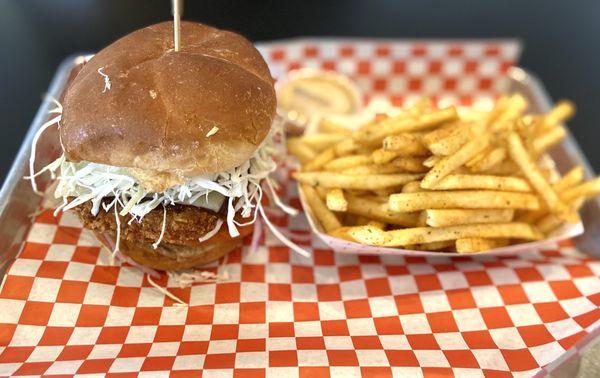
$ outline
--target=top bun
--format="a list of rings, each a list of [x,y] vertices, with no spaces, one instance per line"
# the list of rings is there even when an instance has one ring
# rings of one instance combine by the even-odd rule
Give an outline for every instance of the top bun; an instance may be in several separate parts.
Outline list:
[[[60,135],[66,159],[70,161],[88,161],[115,166],[136,168],[188,176],[226,171],[247,161],[269,133],[275,112],[276,98],[271,75],[265,62],[253,44],[238,34],[191,22],[181,22],[181,45],[179,53],[173,50],[173,22],[165,22],[138,30],[116,41],[96,54],[80,71],[68,89],[64,101]],[[108,76],[107,82],[101,72]]]

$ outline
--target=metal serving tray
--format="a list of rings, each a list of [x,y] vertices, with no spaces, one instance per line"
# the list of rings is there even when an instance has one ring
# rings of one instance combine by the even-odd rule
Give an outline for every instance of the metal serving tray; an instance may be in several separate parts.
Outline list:
[[[37,130],[48,118],[48,111],[54,104],[47,98],[41,105],[32,123],[14,162],[0,191],[0,275],[2,275],[23,246],[28,231],[31,225],[33,216],[40,207],[42,198],[33,192],[28,181],[22,178],[30,173],[28,167],[32,141]],[[522,68],[514,68],[509,71],[510,92],[518,92],[527,97],[534,112],[547,111],[551,106],[551,100],[540,81],[534,76]],[[591,256],[600,257],[600,200],[587,202],[581,213],[586,232],[574,240],[579,250]],[[576,164],[584,165],[588,177],[593,176],[594,172],[571,134],[568,134],[562,144],[554,148],[551,153],[556,162],[559,172],[563,173]],[[60,65],[49,87],[48,95],[60,99],[69,81],[90,55],[75,55],[67,58]],[[44,166],[59,157],[60,151],[56,129],[50,129],[39,140],[37,148],[36,169]],[[38,186],[42,191],[49,183],[48,174],[38,178]]]

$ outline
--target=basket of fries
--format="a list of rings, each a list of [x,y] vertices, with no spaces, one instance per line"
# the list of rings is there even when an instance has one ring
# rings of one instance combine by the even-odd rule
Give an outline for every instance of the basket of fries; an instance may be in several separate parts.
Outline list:
[[[305,136],[288,140],[288,148],[301,164],[293,176],[300,186],[300,198],[314,232],[333,249],[339,252],[408,254],[513,253],[576,236],[584,232],[578,213],[582,203],[600,192],[600,178],[584,182],[584,168],[575,166],[561,177],[547,151],[561,142],[567,133],[563,123],[574,114],[574,105],[568,101],[561,101],[545,114],[528,113],[528,101],[519,93],[499,98],[489,110],[437,106],[429,99],[425,98],[403,109],[394,109],[387,114],[378,114],[367,122],[358,125],[340,118],[323,118],[315,130],[308,130]]]

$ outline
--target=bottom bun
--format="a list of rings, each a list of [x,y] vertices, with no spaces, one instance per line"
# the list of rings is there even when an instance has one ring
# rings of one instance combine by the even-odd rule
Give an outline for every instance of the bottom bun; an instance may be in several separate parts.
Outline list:
[[[152,244],[144,243],[137,243],[125,239],[121,239],[119,245],[119,251],[124,255],[132,259],[135,263],[149,267],[156,270],[173,271],[177,271],[189,269],[215,261],[232,251],[243,244],[243,238],[253,232],[253,225],[237,228],[241,235],[235,238],[231,238],[226,227],[222,228],[218,233],[209,239],[195,246],[189,246],[164,243],[159,244],[158,248],[153,248]],[[115,247],[115,234],[93,231],[97,239],[111,252]]]
[[[164,243],[154,249],[151,244],[138,244],[125,240],[121,240],[120,245],[120,252],[134,260],[137,263],[151,268],[156,270],[173,271],[185,270],[209,263],[215,261],[242,245],[242,238],[234,238],[217,244],[213,243],[194,247],[168,244]]]

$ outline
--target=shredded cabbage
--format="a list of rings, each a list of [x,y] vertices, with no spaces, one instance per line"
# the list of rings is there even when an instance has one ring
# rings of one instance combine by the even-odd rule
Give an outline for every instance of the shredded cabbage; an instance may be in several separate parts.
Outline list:
[[[104,87],[102,93],[105,93],[106,91],[111,89],[111,84],[109,76],[103,72],[104,67],[100,67],[97,71],[103,78],[104,82]]]
[[[208,196],[212,192],[216,192],[226,197],[228,210],[227,224],[230,235],[235,238],[240,235],[237,227],[253,223],[258,213],[256,209],[262,197],[261,182],[277,168],[273,158],[275,150],[272,137],[270,136],[247,162],[228,171],[215,174],[187,178],[185,183],[171,187],[162,192],[152,193],[145,190],[138,180],[123,168],[103,164],[87,162],[74,163],[66,161],[64,155],[43,169],[57,174],[58,184],[55,193],[56,198],[62,198],[66,203],[61,210],[69,210],[91,200],[92,204],[92,215],[98,215],[101,204],[106,212],[116,206],[120,206],[120,216],[129,215],[134,219],[141,222],[145,215],[160,205],[166,206],[177,203],[192,205],[202,196]],[[249,221],[240,222],[235,219],[236,214]],[[109,203],[102,203],[107,196],[115,199]]]

